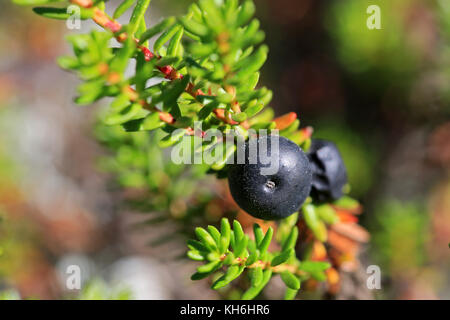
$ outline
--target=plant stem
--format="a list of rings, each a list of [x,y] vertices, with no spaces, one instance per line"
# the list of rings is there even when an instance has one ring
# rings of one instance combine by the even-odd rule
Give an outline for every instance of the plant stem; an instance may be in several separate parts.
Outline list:
[[[270,262],[266,262],[261,260],[259,260],[248,266],[245,267],[248,268],[255,268],[259,267],[263,269],[263,270],[270,269],[275,273],[281,273],[285,271],[290,271],[290,272],[299,276],[305,275],[305,271],[299,270],[297,266],[289,264],[284,263],[276,266],[272,266],[271,267]],[[244,265],[246,262],[247,258],[236,258],[232,263],[232,265]],[[221,256],[221,261],[225,260],[226,256],[226,254],[225,254]]]

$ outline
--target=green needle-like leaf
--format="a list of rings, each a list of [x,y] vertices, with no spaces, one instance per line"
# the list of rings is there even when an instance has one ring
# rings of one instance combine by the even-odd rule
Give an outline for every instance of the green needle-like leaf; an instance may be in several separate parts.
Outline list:
[[[198,273],[210,273],[216,270],[220,267],[221,263],[220,259],[219,261],[213,261],[206,264],[198,267],[197,270]]]
[[[257,267],[257,268],[252,269],[252,271],[250,274],[251,285],[252,287],[256,287],[260,285],[263,279],[263,271],[261,267]]]
[[[237,242],[241,241],[244,237],[244,235],[245,235],[241,225],[238,220],[234,220],[233,223],[233,228],[236,242]]]
[[[126,42],[125,42],[123,47],[117,52],[114,58],[111,62],[110,67],[111,71],[113,71],[119,73],[120,75],[124,72],[130,61],[130,58],[134,55],[136,47],[134,42],[132,38],[130,37],[131,38],[127,38]]]
[[[233,114],[232,117],[232,119],[237,122],[242,122],[246,120],[247,118],[247,114],[245,112],[241,112],[237,114]]]
[[[256,262],[259,257],[259,250],[254,251],[256,252],[251,253],[248,257],[246,261],[246,265],[248,266],[251,265]]]
[[[180,50],[181,42],[182,37],[184,33],[184,30],[181,26],[170,41],[169,44],[167,51],[167,55],[170,56],[177,56]]]
[[[37,7],[32,10],[37,14],[47,18],[63,20],[67,20],[70,16],[66,8],[59,8],[41,7]]]
[[[298,278],[290,272],[289,271],[285,271],[280,274],[281,276],[281,278],[288,288],[292,289],[293,290],[299,290],[300,288],[300,282]]]
[[[230,243],[231,231],[230,225],[228,219],[224,218],[222,218],[221,223],[221,236],[220,243],[219,248],[220,246],[220,252],[223,253],[228,249]]]
[[[239,12],[236,23],[237,26],[240,26],[248,22],[253,15],[255,11],[255,6],[253,2],[254,1],[246,0],[242,5]]]
[[[72,17],[76,18],[75,17],[71,11],[67,8],[62,8],[42,7],[36,7],[32,9],[35,13],[44,17],[53,19],[62,20],[66,20]],[[84,20],[92,18],[93,14],[93,10],[89,9],[81,8],[80,10],[80,14],[79,19]]]
[[[123,0],[119,5],[114,12],[113,17],[115,19],[116,19],[122,16],[136,1],[137,0]]]
[[[264,237],[264,234],[261,227],[257,224],[255,223],[253,226],[253,230],[255,238],[256,243],[259,247],[259,245]]]
[[[245,267],[241,266],[234,265],[229,267],[226,273],[221,277],[212,285],[212,289],[216,290],[221,288],[227,285],[232,281],[238,277],[243,271]]]
[[[300,264],[299,269],[300,270],[311,273],[317,272],[321,272],[326,270],[331,267],[330,263],[326,262],[316,261],[304,261]]]
[[[203,243],[196,240],[190,239],[187,242],[187,244],[190,249],[202,252],[207,252],[208,250],[208,249]]]
[[[161,47],[179,32],[182,28],[180,25],[176,24],[172,26],[167,30],[161,34],[159,38],[155,41],[155,43],[153,47],[154,52],[159,52]]]
[[[250,75],[259,70],[267,59],[268,47],[263,45],[263,46],[259,47],[257,51],[252,55],[243,60],[236,67],[240,70],[236,74],[236,78],[241,81],[247,79]]]
[[[219,106],[219,103],[216,101],[212,101],[206,105],[199,111],[198,116],[199,120],[204,120],[208,118],[208,117],[213,111],[215,109]]]
[[[210,234],[213,238],[217,246],[219,246],[220,245],[220,241],[221,235],[219,231],[213,226],[210,225],[207,227]]]
[[[248,236],[243,236],[236,245],[235,254],[238,257],[244,257],[247,251],[246,248],[247,248],[248,240],[249,240]]]
[[[316,207],[316,212],[317,214],[320,218],[321,219],[328,224],[332,224],[337,223],[339,219],[334,208],[328,204],[324,204]]]
[[[149,5],[151,0],[137,0],[137,3],[133,11],[132,16],[131,15],[129,26],[130,24],[129,33],[132,35],[134,35],[138,29],[142,19],[144,19],[144,16],[147,9]]]
[[[274,257],[271,263],[271,266],[276,266],[281,264],[285,262],[293,256],[294,256],[294,249],[290,248],[288,249],[287,249],[278,255]]]
[[[234,252],[229,252],[226,256],[226,257],[223,261],[225,266],[226,265],[230,265],[234,263],[235,257],[233,253]]]
[[[298,236],[298,228],[294,226],[291,230],[288,236],[283,243],[282,246],[283,251],[289,249],[289,248],[293,248],[295,247]]]
[[[191,280],[193,280],[194,281],[203,279],[209,276],[210,275],[212,274],[210,273],[201,273],[197,272],[195,273],[191,276]]]
[[[197,261],[203,261],[204,259],[204,258],[199,252],[195,251],[191,251],[193,250],[187,252],[187,256],[191,259]]]
[[[273,228],[271,227],[270,226],[266,233],[259,246],[259,250],[261,254],[262,255],[266,253],[272,239],[273,233]]]
[[[322,242],[326,240],[326,229],[323,223],[318,217],[316,213],[315,208],[312,204],[308,204],[303,207],[303,215],[306,223],[318,240],[322,241]]]
[[[207,247],[212,250],[215,250],[216,248],[216,244],[212,236],[204,229],[200,227],[195,228],[195,232],[200,241]]]
[[[298,292],[298,290],[295,290],[290,288],[286,288],[286,290],[284,298],[286,300],[291,300],[295,299],[296,296]]]
[[[268,269],[263,272],[263,278],[259,285],[257,286],[252,286],[243,294],[242,299],[243,300],[250,300],[255,298],[262,290],[267,284],[271,278],[272,274],[272,269]]]
[[[207,27],[195,21],[189,19],[185,17],[178,18],[180,22],[186,30],[195,35],[200,37],[204,37],[209,34],[209,31]]]
[[[139,44],[143,44],[146,41],[167,28],[173,25],[176,21],[175,17],[170,17],[163,20],[157,24],[152,27],[148,29],[141,35],[140,39]]]

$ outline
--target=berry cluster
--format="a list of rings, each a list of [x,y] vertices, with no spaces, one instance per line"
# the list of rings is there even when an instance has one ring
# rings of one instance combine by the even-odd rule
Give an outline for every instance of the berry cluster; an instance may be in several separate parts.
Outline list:
[[[339,199],[342,195],[342,190],[347,181],[347,175],[345,165],[337,148],[333,142],[323,140],[313,139],[307,154],[295,143],[283,137],[279,136],[277,148],[271,147],[271,139],[267,136],[258,137],[257,144],[258,151],[262,146],[267,146],[267,157],[278,160],[279,167],[276,173],[271,175],[264,175],[261,169],[266,168],[270,165],[261,158],[261,152],[257,152],[256,163],[252,163],[249,151],[250,147],[248,142],[244,145],[245,163],[229,165],[228,176],[230,191],[237,204],[248,213],[257,218],[267,220],[276,220],[285,218],[298,211],[309,195],[315,203]]]

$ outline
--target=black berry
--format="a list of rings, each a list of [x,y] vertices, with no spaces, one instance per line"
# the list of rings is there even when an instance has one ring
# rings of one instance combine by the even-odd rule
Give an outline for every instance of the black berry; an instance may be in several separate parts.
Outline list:
[[[258,138],[256,145],[258,150],[256,161],[251,164],[249,155],[252,151],[247,141],[241,150],[245,156],[245,163],[236,163],[229,166],[228,177],[231,194],[238,205],[248,213],[257,218],[267,220],[274,220],[287,217],[298,210],[310,193],[312,173],[308,159],[300,147],[293,142],[283,137],[275,136],[278,140],[278,148],[273,147],[270,136],[263,136]],[[278,171],[268,174],[260,169],[272,167],[268,162],[261,158],[259,152],[262,143],[267,143],[267,153],[268,157],[274,161],[278,161]],[[262,150],[266,150],[263,146]]]
[[[336,146],[333,142],[319,139],[312,139],[310,148],[308,151],[307,155],[311,163],[311,167],[313,172],[311,195],[312,199],[320,202],[336,200],[342,196],[342,190],[347,182],[347,174],[345,165],[341,156]]]

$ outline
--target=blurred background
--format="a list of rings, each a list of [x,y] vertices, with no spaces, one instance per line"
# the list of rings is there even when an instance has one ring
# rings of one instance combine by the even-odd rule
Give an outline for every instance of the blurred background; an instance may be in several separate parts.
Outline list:
[[[204,299],[233,298],[233,292],[219,293],[209,290],[207,282],[194,283],[188,278],[197,265],[184,259],[186,237],[197,223],[215,222],[225,213],[238,211],[227,193],[227,184],[212,177],[199,178],[195,169],[176,166],[165,160],[167,155],[152,144],[152,138],[141,134],[125,135],[120,131],[98,125],[102,103],[93,108],[75,106],[72,101],[78,81],[75,75],[64,72],[56,65],[56,57],[70,52],[63,36],[72,32],[60,21],[52,21],[34,15],[29,8],[22,8],[3,0],[0,5],[0,295],[5,298],[57,299],[61,298],[112,299]],[[337,144],[347,165],[351,187],[350,195],[360,200],[364,208],[359,222],[371,233],[371,239],[361,252],[359,281],[350,286],[342,284],[342,291],[332,298],[450,299],[450,0],[390,0],[256,0],[257,12],[271,52],[262,72],[261,82],[275,92],[271,105],[278,115],[291,111],[298,113],[303,126],[313,125],[315,137],[331,139]],[[163,16],[182,14],[192,0],[153,0],[147,18],[152,24]],[[382,278],[382,289],[365,292],[365,266],[380,265]],[[66,289],[67,265],[80,265],[82,272],[82,290]],[[373,3],[381,8],[381,30],[368,30],[366,8]],[[106,10],[111,14],[118,2],[110,0]],[[82,33],[96,26],[82,21]],[[277,286],[274,282],[272,291],[276,299]],[[143,152],[135,154],[136,147]]]

